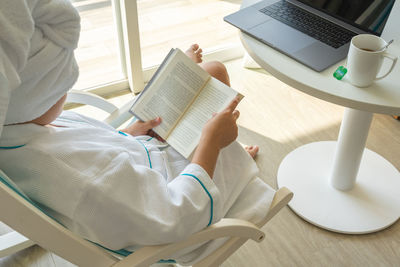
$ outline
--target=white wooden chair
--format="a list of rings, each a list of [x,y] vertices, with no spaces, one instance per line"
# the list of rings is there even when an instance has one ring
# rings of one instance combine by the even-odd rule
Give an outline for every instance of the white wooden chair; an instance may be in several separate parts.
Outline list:
[[[193,266],[218,266],[249,239],[260,242],[264,239],[264,233],[259,229],[290,201],[293,195],[287,188],[280,188],[275,195],[268,213],[264,219],[257,225],[242,220],[225,218],[182,241],[170,244],[144,247],[125,257],[94,244],[76,235],[42,212],[27,196],[22,193],[7,175],[0,170],[0,220],[15,230],[15,231],[0,237],[0,258],[36,244],[79,266],[98,267],[114,266],[118,267],[129,266],[148,266],[162,259],[169,259],[169,255],[188,246],[223,237],[229,237],[225,244],[208,256]],[[119,109],[100,97],[81,92],[73,92],[68,95],[67,101],[93,105],[106,111],[111,114],[104,120],[116,128],[130,118],[128,111],[133,101],[131,101]]]

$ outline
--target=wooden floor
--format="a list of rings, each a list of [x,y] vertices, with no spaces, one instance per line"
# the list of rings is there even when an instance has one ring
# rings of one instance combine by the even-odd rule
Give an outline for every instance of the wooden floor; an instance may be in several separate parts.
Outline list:
[[[262,148],[256,160],[261,170],[261,177],[276,189],[276,176],[280,162],[289,152],[301,145],[316,141],[329,140],[336,140],[344,108],[314,98],[289,87],[263,71],[243,69],[241,59],[226,64],[230,73],[233,87],[246,96],[239,106],[241,114],[239,121],[240,128],[239,141],[246,144],[257,144]],[[345,235],[325,231],[302,220],[286,207],[262,229],[266,232],[266,238],[261,244],[248,242],[223,264],[222,267],[309,266],[400,266],[400,222],[380,232],[366,235]],[[367,143],[367,147],[388,159],[396,168],[400,170],[400,122],[387,115],[375,114]],[[0,259],[1,266],[18,266],[53,267],[74,266],[59,257],[36,246],[9,257]],[[132,97],[128,94],[114,98],[113,101],[120,104]]]

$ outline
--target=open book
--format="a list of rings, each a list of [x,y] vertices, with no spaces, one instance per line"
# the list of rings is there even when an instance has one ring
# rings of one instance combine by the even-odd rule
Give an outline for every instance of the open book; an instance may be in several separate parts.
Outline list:
[[[153,130],[169,144],[182,155],[187,158],[192,154],[198,144],[204,124],[211,118],[213,113],[221,111],[239,94],[233,89],[211,76],[197,64],[188,57],[179,49],[172,49],[162,63],[150,81],[134,103],[130,111],[134,116],[143,121],[151,120],[157,117],[161,117],[162,123]]]

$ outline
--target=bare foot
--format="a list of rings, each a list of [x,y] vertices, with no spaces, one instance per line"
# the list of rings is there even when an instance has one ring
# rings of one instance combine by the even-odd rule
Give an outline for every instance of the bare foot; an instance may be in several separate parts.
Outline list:
[[[253,146],[245,146],[245,150],[249,153],[252,158],[256,158],[255,157],[257,154],[259,150],[259,147],[255,145]]]
[[[202,61],[202,49],[198,47],[200,46],[197,44],[193,44],[185,53],[188,57],[192,59],[195,63],[201,63]]]

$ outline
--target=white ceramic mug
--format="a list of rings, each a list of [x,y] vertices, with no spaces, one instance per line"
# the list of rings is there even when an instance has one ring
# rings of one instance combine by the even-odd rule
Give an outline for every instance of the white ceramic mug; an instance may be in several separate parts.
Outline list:
[[[350,83],[359,87],[366,87],[372,84],[376,80],[386,77],[393,69],[397,61],[397,57],[390,54],[386,53],[386,49],[381,49],[386,45],[386,41],[379,37],[371,34],[361,34],[352,38],[347,59],[347,71],[348,69],[347,77]],[[386,58],[392,61],[391,66],[387,72],[379,77],[377,77],[384,58]]]

